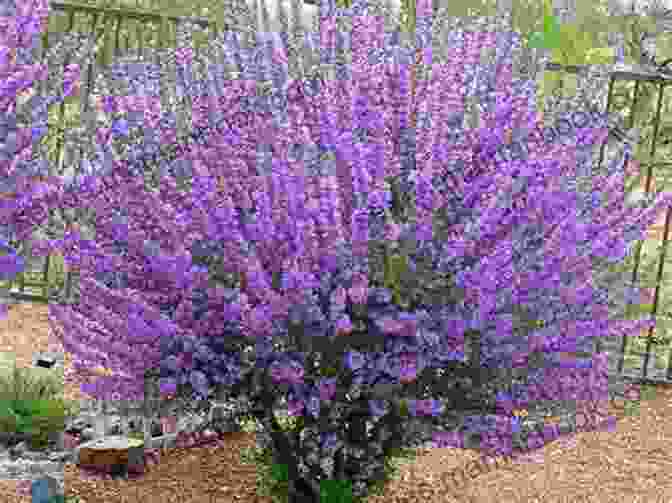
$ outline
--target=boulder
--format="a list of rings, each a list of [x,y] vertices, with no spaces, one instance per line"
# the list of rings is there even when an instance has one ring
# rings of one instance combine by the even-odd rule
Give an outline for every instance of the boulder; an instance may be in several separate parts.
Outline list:
[[[121,475],[131,473],[144,473],[144,441],[139,439],[132,439],[121,436],[105,436],[79,445],[76,451],[77,467],[92,470],[112,475]]]

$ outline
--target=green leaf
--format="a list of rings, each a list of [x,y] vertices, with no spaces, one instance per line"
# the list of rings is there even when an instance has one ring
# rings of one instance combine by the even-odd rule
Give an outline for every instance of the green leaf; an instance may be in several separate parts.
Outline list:
[[[349,481],[335,480],[332,479],[328,480],[322,480],[320,483],[320,503],[351,503],[353,498],[352,493],[352,486]]]
[[[533,48],[546,48],[544,34],[539,32],[535,32],[530,35],[528,42],[528,47]]]
[[[554,17],[546,17],[544,22],[545,28],[545,42],[548,48],[552,48],[559,47],[561,42],[560,33],[560,27],[557,21]]]
[[[552,1],[550,0],[544,0],[543,3],[543,12],[545,17],[553,16],[553,10]]]
[[[289,478],[288,477],[288,469],[287,465],[283,464],[276,464],[275,462],[271,468],[271,475],[274,481],[279,482],[287,482]]]
[[[336,377],[339,373],[338,369],[336,367],[330,366],[322,366],[320,369],[320,375],[327,378],[331,378]]]
[[[586,53],[586,63],[591,64],[610,64],[614,62],[615,50],[610,47],[602,48],[597,48],[589,49]]]
[[[650,315],[653,310],[653,303],[643,303],[641,304],[630,304],[628,307],[628,312],[629,314],[628,319],[637,319],[643,316]]]
[[[395,253],[393,254],[386,254],[385,281],[385,286],[393,292],[393,301],[399,305],[403,304],[401,288],[401,280],[403,276],[408,270],[407,256]]]
[[[405,417],[409,415],[409,411],[408,402],[406,398],[402,398],[399,402],[399,412],[400,416]]]

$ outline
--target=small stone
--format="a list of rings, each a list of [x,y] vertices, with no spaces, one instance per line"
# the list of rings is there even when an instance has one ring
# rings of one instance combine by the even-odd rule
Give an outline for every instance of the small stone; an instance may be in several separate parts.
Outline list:
[[[63,353],[55,352],[43,352],[35,355],[33,362],[33,366],[50,369],[55,367],[59,368],[63,367],[64,362],[64,358]]]
[[[27,446],[25,441],[23,441],[19,443],[10,448],[9,449],[9,453],[11,457],[19,457],[23,455],[26,451],[27,450]]]
[[[73,461],[73,453],[71,449],[67,451],[59,451],[48,454],[49,461],[59,463],[67,463]]]
[[[63,433],[63,448],[67,450],[74,449],[81,441],[81,436],[67,433]]]
[[[47,368],[47,369],[51,368],[55,365],[56,361],[52,359],[44,357],[42,358],[38,358],[35,365],[42,368]]]
[[[32,451],[26,451],[21,454],[23,458],[34,461],[39,461],[43,459],[44,457],[44,453],[40,452]]]
[[[31,479],[48,475],[59,481],[62,486],[64,464],[78,464],[80,448],[83,444],[99,439],[93,426],[100,417],[100,413],[93,400],[81,400],[78,416],[67,418],[64,430],[43,450],[30,450],[28,439],[25,435],[0,433],[0,477],[7,479]],[[198,439],[186,433],[201,428],[208,419],[208,411],[190,412],[180,411],[175,426],[182,440],[189,439],[187,445],[193,446],[202,442],[206,442],[218,434],[206,429]],[[121,436],[121,419],[119,408],[112,404],[108,404],[106,436]],[[127,474],[143,473],[145,463],[131,463]],[[169,435],[164,441],[164,445],[174,446],[176,437]],[[215,423],[211,428],[217,430],[219,425]]]
[[[159,437],[163,435],[163,433],[161,425],[157,423],[153,422],[151,428],[151,437]]]
[[[86,428],[81,432],[80,436],[83,441],[86,442],[93,440],[96,438],[95,430],[92,428]]]
[[[58,481],[53,477],[47,475],[36,480],[32,483],[31,492],[32,503],[50,503],[59,495],[63,495],[60,490]]]

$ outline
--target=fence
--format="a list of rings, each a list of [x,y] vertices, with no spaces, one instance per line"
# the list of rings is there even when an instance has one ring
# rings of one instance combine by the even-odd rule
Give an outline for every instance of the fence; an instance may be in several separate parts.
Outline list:
[[[607,351],[609,358],[609,367],[611,375],[618,379],[654,383],[672,383],[672,354],[665,336],[653,335],[660,330],[669,328],[672,317],[667,313],[660,312],[665,292],[665,268],[672,210],[668,212],[649,229],[647,239],[638,243],[634,252],[634,265],[631,278],[632,284],[641,286],[642,261],[644,248],[650,249],[654,242],[662,238],[662,244],[657,251],[659,256],[652,258],[655,263],[655,278],[646,283],[656,285],[648,289],[653,293],[650,314],[656,317],[658,326],[647,330],[646,336],[637,335],[610,337],[606,340],[598,340],[595,344],[596,351]],[[641,131],[652,129],[649,146],[645,144],[643,139],[640,145],[642,151],[648,148],[647,161],[640,164],[646,171],[644,186],[637,190],[639,196],[652,193],[656,187],[661,188],[666,179],[661,178],[659,173],[654,173],[654,168],[672,166],[672,162],[666,162],[657,156],[664,92],[672,82],[672,76],[660,75],[640,66],[627,66],[622,65],[610,72],[610,76],[606,108],[608,112],[628,112],[626,131],[630,131],[637,125]],[[640,116],[638,125],[635,121],[635,112],[644,84],[652,85],[657,90],[655,114],[650,123]],[[546,69],[576,73],[584,73],[586,66],[563,67],[551,63]],[[618,107],[616,87],[619,82],[634,85],[629,98],[628,86],[621,87],[627,91],[619,93],[623,101]],[[606,144],[600,150],[599,166],[604,162]]]
[[[84,4],[50,1],[51,9],[48,28],[43,35],[40,58],[49,47],[51,35],[55,32],[64,31],[68,32],[81,31],[82,17],[89,28],[87,33],[95,35],[112,20],[116,24],[111,37],[109,30],[102,30],[103,44],[96,63],[91,63],[83,74],[79,105],[81,117],[87,112],[89,105],[88,96],[97,70],[109,64],[117,57],[135,48],[141,51],[148,41],[145,32],[158,30],[158,34],[149,40],[151,46],[155,49],[174,46],[179,24],[188,20],[197,24],[206,30],[211,27],[217,33],[217,26],[210,27],[207,19],[195,17],[181,18],[166,15],[140,8],[101,7]],[[45,302],[59,299],[64,287],[66,300],[71,298],[73,286],[77,282],[78,273],[69,271],[59,271],[57,288],[49,288],[49,275],[55,264],[55,258],[50,256],[44,259],[34,258],[30,261],[32,266],[37,266],[38,271],[30,270],[18,275],[10,286],[10,293],[13,298],[26,301]],[[71,149],[65,149],[59,137],[56,146],[56,161],[58,173],[63,173],[76,155]],[[60,134],[68,127],[64,125],[65,103],[61,103],[58,112],[59,117],[58,124],[49,123],[49,129]],[[128,35],[132,30],[127,26],[122,30],[123,22],[127,24],[135,22],[136,37],[120,36],[122,34]],[[61,22],[63,17],[67,18],[67,26],[63,27]],[[124,48],[119,42],[124,38]],[[57,266],[63,267],[62,259]]]
[[[49,47],[50,36],[53,31],[63,31],[63,27],[59,27],[58,16],[67,17],[67,26],[64,31],[72,32],[77,28],[75,19],[84,17],[90,27],[88,33],[94,35],[100,32],[100,26],[104,26],[111,20],[116,23],[112,38],[107,30],[103,30],[103,46],[96,62],[89,65],[85,70],[80,91],[80,115],[88,110],[89,101],[88,96],[97,70],[103,66],[108,65],[117,57],[133,49],[130,36],[119,37],[130,30],[122,30],[122,24],[135,21],[136,28],[135,47],[141,51],[147,38],[143,34],[158,27],[158,36],[152,37],[150,45],[155,49],[174,46],[179,23],[189,20],[198,24],[204,29],[208,29],[208,20],[201,18],[179,18],[137,8],[130,9],[51,1],[49,27],[57,26],[55,30],[47,29],[43,36],[40,58]],[[50,274],[54,266],[54,256],[40,257],[30,257],[27,270],[10,283],[10,296],[19,301],[46,302],[71,298],[79,276],[78,272],[62,269],[58,275],[56,285],[50,285]],[[129,434],[132,421],[141,426],[147,448],[171,445],[175,439],[175,433],[161,435],[157,437],[152,436],[152,426],[157,424],[164,413],[156,398],[157,391],[150,388],[148,398],[140,403],[118,402],[122,434]],[[108,401],[91,401],[96,436],[102,436],[109,425],[110,417],[108,410],[113,404]],[[56,160],[58,172],[63,172],[65,163],[74,155],[64,150],[62,141],[56,144]],[[50,123],[50,129],[63,130],[65,107],[63,102],[58,109],[59,118],[58,125]],[[213,402],[210,418],[227,405]],[[176,433],[186,427],[183,420],[177,418]],[[124,47],[120,44],[122,37],[125,42]],[[177,413],[174,409],[167,417]],[[63,268],[62,258],[58,265]],[[16,242],[12,242],[15,247],[20,245]],[[65,294],[61,296],[64,288]]]
[[[50,34],[57,32],[84,32],[98,39],[103,38],[102,48],[98,54],[96,62],[90,64],[83,75],[80,93],[80,115],[85,117],[89,106],[89,96],[94,78],[98,70],[110,65],[115,59],[136,49],[141,52],[147,45],[155,49],[172,47],[176,46],[178,26],[187,21],[193,22],[205,31],[212,29],[216,32],[217,26],[210,26],[207,19],[195,17],[181,18],[163,15],[154,11],[94,6],[72,3],[50,2],[52,12],[49,19],[49,26],[43,35],[42,50],[48,49]],[[60,141],[56,148],[58,171],[62,174],[67,158],[74,153],[62,150],[63,145]],[[65,103],[59,106],[59,123],[63,128],[64,121]],[[115,23],[113,36],[109,26],[110,22]],[[123,47],[122,47],[120,34],[125,34]],[[65,17],[67,17],[67,26],[62,26]],[[135,31],[135,37],[130,36],[131,31]],[[88,26],[89,30],[79,28]],[[80,23],[74,23],[77,17]],[[122,23],[126,24],[122,30]],[[135,30],[131,29],[135,23]]]
[[[152,28],[155,23],[160,26],[158,37],[153,38],[154,49],[175,46],[175,34],[180,23],[188,20],[199,24],[207,30],[209,22],[202,18],[178,18],[136,8],[132,9],[100,7],[90,5],[52,1],[50,20],[59,13],[68,17],[66,32],[72,32],[75,27],[75,15],[82,14],[88,19],[90,27],[87,33],[96,34],[96,29],[111,19],[116,20],[113,51],[110,51],[110,40],[106,31],[103,47],[96,64],[92,64],[86,69],[80,90],[80,114],[87,112],[89,101],[88,96],[96,70],[108,64],[121,53],[120,37],[122,21],[136,20],[137,38],[137,49],[142,51],[144,38],[142,32]],[[109,429],[112,418],[111,409],[115,406],[119,417],[121,433],[127,435],[132,431],[142,430],[146,448],[167,447],[173,444],[178,432],[189,428],[187,416],[177,417],[180,408],[158,399],[158,387],[152,387],[148,381],[144,400],[140,402],[101,400],[88,400],[80,405],[91,414],[96,438],[104,436]],[[35,302],[45,302],[70,299],[79,276],[78,272],[62,270],[55,287],[51,289],[50,274],[54,265],[54,256],[38,257],[31,256],[27,270],[10,283],[10,294],[14,299]],[[216,418],[229,418],[222,425],[229,424],[232,429],[236,421],[228,412],[232,404],[215,400],[210,402],[209,420]],[[71,155],[63,150],[63,144],[59,142],[57,146],[57,156],[58,172],[64,172],[63,166]],[[166,432],[161,424],[161,418],[175,418],[176,422],[173,432]],[[49,48],[49,29],[43,36],[42,52]],[[64,124],[65,104],[59,106],[59,125]],[[154,437],[153,430],[158,426],[163,434]],[[126,38],[125,51],[129,51],[129,38]],[[26,289],[41,289],[41,295]],[[12,242],[13,246],[17,247],[22,243]],[[50,128],[59,129],[56,125],[50,124]],[[64,287],[65,295],[59,296]],[[172,23],[174,31],[168,30]],[[215,24],[213,31],[218,32]],[[63,267],[62,258],[59,265]],[[33,270],[36,265],[39,271]]]

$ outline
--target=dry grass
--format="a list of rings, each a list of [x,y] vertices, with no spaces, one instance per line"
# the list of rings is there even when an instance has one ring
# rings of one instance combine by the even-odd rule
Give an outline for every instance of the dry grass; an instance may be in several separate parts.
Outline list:
[[[555,441],[538,451],[538,462],[514,461],[509,463],[497,462],[497,468],[479,475],[478,455],[471,451],[455,449],[434,449],[420,452],[415,460],[402,463],[398,474],[385,487],[382,495],[372,495],[368,503],[417,502],[501,502],[553,503],[570,502],[669,503],[672,499],[672,464],[667,454],[672,444],[671,404],[672,390],[660,388],[653,398],[641,404],[639,415],[624,418],[620,408],[609,405],[609,411],[619,419],[614,430],[580,433],[568,441]],[[139,480],[87,480],[75,466],[67,466],[65,476],[67,492],[79,496],[82,503],[104,502],[109,503],[142,501],[146,503],[271,502],[271,498],[257,495],[255,466],[242,463],[239,457],[242,449],[255,446],[254,434],[236,433],[226,438],[221,446],[171,450],[162,456],[161,462]],[[9,318],[0,322],[0,350],[14,353],[20,365],[30,365],[34,351],[50,349],[56,342],[49,334],[46,306],[23,304],[11,308]],[[29,498],[16,496],[17,481],[3,481],[0,485],[0,501],[9,503],[28,502]],[[66,377],[65,397],[81,398],[76,385]],[[465,480],[459,474],[466,470],[478,477]]]

